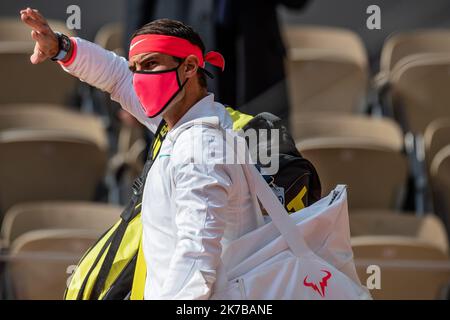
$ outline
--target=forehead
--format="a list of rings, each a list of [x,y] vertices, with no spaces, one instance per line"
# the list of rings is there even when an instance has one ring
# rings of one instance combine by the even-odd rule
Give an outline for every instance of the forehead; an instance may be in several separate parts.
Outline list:
[[[157,52],[147,52],[145,53],[137,54],[131,57],[129,61],[131,62],[129,63],[138,63],[145,60],[153,58],[155,59],[164,60],[169,59],[172,57],[171,56]]]

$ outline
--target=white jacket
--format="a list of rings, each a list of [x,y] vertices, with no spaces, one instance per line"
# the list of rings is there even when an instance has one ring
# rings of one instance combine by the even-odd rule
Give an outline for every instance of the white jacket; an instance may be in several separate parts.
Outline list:
[[[250,191],[241,166],[236,164],[226,164],[222,150],[224,135],[217,130],[197,123],[199,119],[214,117],[224,129],[232,129],[232,121],[222,104],[214,102],[214,96],[210,94],[190,109],[169,132],[161,147],[160,152],[148,175],[144,190],[142,207],[144,255],[147,263],[147,280],[145,290],[145,299],[208,299],[218,276],[222,253],[229,243],[262,224],[263,220],[255,198]],[[126,60],[87,41],[77,38],[76,57],[70,65],[63,66],[65,70],[84,81],[111,94],[112,99],[120,103],[124,109],[132,114],[151,131],[155,131],[162,118],[146,118],[132,86],[132,76]],[[193,161],[199,149],[203,154],[203,162]]]

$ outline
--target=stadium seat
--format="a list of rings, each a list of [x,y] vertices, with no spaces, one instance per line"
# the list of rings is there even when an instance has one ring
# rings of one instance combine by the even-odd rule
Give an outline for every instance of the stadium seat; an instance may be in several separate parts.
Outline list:
[[[15,240],[12,244],[6,270],[9,277],[14,298],[20,300],[62,300],[67,283],[79,260],[89,247],[94,244],[101,233],[90,230],[55,229],[53,230],[42,230],[27,232]]]
[[[442,53],[443,52],[450,53],[450,30],[441,29],[443,30],[420,30],[408,32],[397,33],[390,37],[384,44],[381,55],[380,70],[389,72],[394,69],[395,65],[405,57],[418,54]]]
[[[33,51],[33,42],[27,45],[2,45],[0,42],[0,70],[2,70],[0,77],[0,85],[2,88],[2,93],[0,96],[0,104],[23,103],[44,103],[64,105],[68,104],[75,91],[77,82],[76,78],[62,71],[60,66],[56,63],[52,61],[46,61],[37,65],[33,65],[30,61],[30,56]]]
[[[361,111],[366,104],[365,100],[368,81],[368,69],[367,54],[360,38],[353,32],[343,29],[320,27],[287,27],[285,31],[285,38],[288,50],[286,62],[291,104],[291,117],[294,122],[305,112],[325,111],[339,113],[352,113]]]
[[[67,201],[65,202],[40,202],[20,204],[14,206],[6,213],[2,225],[1,234],[5,247],[9,247],[18,237],[28,232],[43,229],[83,229],[102,232],[116,223],[120,216],[123,208],[107,204],[86,202],[79,201],[73,202]]]
[[[101,149],[96,143],[78,134],[59,132],[45,132],[29,130],[1,133],[0,148],[0,210],[4,211],[14,204],[27,201],[50,200],[93,200],[96,189],[104,174],[106,163],[106,151]]]
[[[58,105],[40,104],[11,104],[0,107],[0,133],[9,130],[46,130],[71,132],[85,136],[90,139],[94,139],[98,145],[105,149],[108,147],[106,135],[101,118],[93,115],[85,114],[70,110]]]
[[[448,229],[450,233],[450,144],[449,144],[438,152],[433,159],[430,166],[430,176],[432,184],[434,203],[435,203],[436,211],[440,213],[443,218],[446,221]]]
[[[353,209],[360,208],[378,208],[391,209],[398,208],[402,200],[407,177],[408,167],[407,159],[402,152],[403,146],[403,138],[400,130],[396,124],[390,120],[382,119],[374,119],[362,116],[340,117],[305,117],[302,121],[298,121],[294,130],[297,129],[296,144],[302,155],[314,164],[320,177],[322,185],[322,193],[327,194],[338,184],[347,184],[349,188],[349,207]]]
[[[401,151],[403,148],[403,139],[401,130],[397,123],[390,119],[386,118],[378,118],[361,115],[332,114],[327,112],[316,112],[312,113],[306,113],[299,119],[292,123],[291,129],[293,137],[296,142],[300,142],[307,139],[336,137],[334,138],[345,138],[360,139],[363,141],[370,141],[388,147],[392,149]]]
[[[0,111],[0,212],[4,212],[11,206],[17,203],[23,202],[49,200],[94,200],[96,189],[105,172],[107,157],[107,144],[104,129],[100,121],[95,117],[77,114],[69,111],[57,110],[51,114],[48,109],[39,115],[39,110],[26,110],[18,109],[16,113],[11,112],[9,116],[2,117]]]
[[[94,42],[98,44],[104,48],[108,50],[113,51],[122,56],[124,56],[124,52],[123,47],[125,42],[124,35],[124,26],[119,23],[112,23],[104,26],[100,28],[95,37]]]
[[[449,75],[450,65],[450,56],[447,52],[446,54],[421,55],[418,57],[414,56],[410,56],[397,63],[389,78],[390,90],[394,112],[406,131],[410,131],[415,134],[423,134],[427,126],[434,120],[444,117],[450,117],[450,108],[448,108],[450,100],[450,79]]]
[[[422,217],[415,216],[414,213],[399,212],[390,210],[382,210],[367,209],[363,210],[354,210],[350,212],[350,220],[349,218],[351,233],[352,237],[372,235],[370,236],[403,236],[418,239],[428,243],[440,249],[443,253],[448,254],[448,238],[445,227],[439,218],[432,214],[427,214]]]
[[[360,236],[352,238],[352,245],[358,274],[363,284],[368,285],[376,283],[374,279],[377,275],[373,270],[379,267],[380,288],[370,290],[373,299],[437,299],[441,297],[443,291],[450,284],[450,261],[448,255],[443,253],[441,249],[422,240],[410,237],[394,236]]]
[[[442,119],[437,119],[431,122],[427,127],[424,134],[425,154],[428,165],[431,165],[431,162],[436,154],[444,147],[447,145],[450,145],[450,118],[440,118]]]

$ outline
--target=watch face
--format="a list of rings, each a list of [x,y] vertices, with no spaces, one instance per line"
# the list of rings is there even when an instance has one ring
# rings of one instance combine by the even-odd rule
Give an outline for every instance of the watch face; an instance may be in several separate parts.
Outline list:
[[[61,37],[61,49],[65,51],[69,51],[71,44],[70,40],[67,36],[63,35]]]
[[[58,39],[59,51],[55,56],[51,58],[51,60],[56,61],[58,61],[64,59],[68,52],[69,52],[72,45],[70,38],[65,35],[55,31],[55,35],[56,34]]]

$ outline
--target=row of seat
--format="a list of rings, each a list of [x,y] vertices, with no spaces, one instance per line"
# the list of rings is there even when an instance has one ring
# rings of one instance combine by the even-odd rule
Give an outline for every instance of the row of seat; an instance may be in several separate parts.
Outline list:
[[[107,165],[107,144],[105,132],[101,121],[96,117],[80,114],[59,108],[33,105],[29,107],[0,109],[0,191],[0,210],[4,212],[14,204],[28,201],[64,199],[93,200],[97,186],[102,181]],[[297,122],[294,130],[298,149],[315,164],[320,175],[324,194],[328,193],[338,182],[348,184],[350,189],[350,208],[369,208],[400,209],[404,196],[409,168],[409,164],[403,151],[404,145],[400,128],[391,120],[383,118],[372,118],[367,116],[345,115],[335,116],[312,114]],[[448,184],[448,175],[442,173],[448,160],[445,152],[440,152],[432,168],[432,178],[438,184]],[[438,146],[439,129],[437,134],[429,136],[429,146]],[[114,166],[116,160],[121,163],[126,160],[113,158],[108,167]]]
[[[291,120],[295,123],[306,112],[316,112],[351,113],[361,112],[365,106],[369,72],[366,52],[361,41],[353,32],[334,28],[295,26],[290,26],[285,29],[284,35],[287,51],[286,67],[291,107]]]
[[[407,187],[407,180],[411,172],[411,165],[405,152],[405,143],[403,134],[398,124],[387,118],[379,118],[360,115],[331,115],[327,113],[311,113],[298,120],[292,128],[299,149],[306,158],[313,162],[317,169],[321,180],[324,194],[328,193],[338,183],[349,184],[350,194],[349,204],[351,208],[401,208]],[[430,156],[429,161],[429,173],[433,194],[443,194],[441,201],[435,200],[435,205],[439,206],[438,202],[444,202],[443,206],[450,207],[449,196],[450,175],[447,170],[450,159],[448,152],[449,136],[445,133],[450,131],[450,127],[445,125],[450,121],[443,119],[433,122],[426,131],[425,144],[428,150],[425,154]],[[450,220],[450,212],[446,210],[448,218]]]
[[[30,34],[30,29],[20,19],[14,18],[0,18],[0,68],[3,72],[0,76],[0,82],[2,89],[0,96],[0,104],[41,103],[60,105],[66,104],[74,93],[76,88],[76,79],[61,71],[58,65],[49,61],[36,65],[32,65],[30,61],[30,56],[33,51],[34,46],[34,42]],[[75,35],[74,31],[68,29],[63,21],[50,20],[49,23],[53,28],[70,36]]]
[[[285,29],[285,39],[288,49],[288,57],[286,63],[290,91],[292,120],[295,124],[298,117],[302,118],[302,113],[314,111],[323,111],[337,113],[352,113],[364,111],[368,103],[368,94],[371,87],[376,90],[387,87],[392,104],[389,108],[395,113],[404,128],[415,133],[422,133],[431,121],[441,117],[450,117],[450,109],[446,107],[450,97],[447,89],[450,83],[448,72],[450,65],[450,30],[436,30],[416,31],[396,34],[387,39],[381,54],[380,73],[371,82],[367,54],[359,35],[349,30],[336,28],[295,26],[290,26]]]
[[[291,102],[291,126],[300,148],[319,168],[326,191],[335,183],[347,180],[360,187],[352,189],[357,193],[372,186],[379,186],[366,193],[368,197],[362,201],[368,205],[377,205],[371,197],[380,195],[379,200],[391,206],[406,193],[413,194],[415,210],[424,211],[434,208],[442,216],[448,216],[450,211],[449,201],[448,146],[450,142],[449,128],[450,110],[447,106],[450,101],[448,88],[450,84],[450,30],[423,30],[397,33],[387,39],[382,50],[379,74],[371,80],[367,56],[360,37],[350,30],[325,27],[287,26],[284,31],[288,52],[286,64]],[[381,144],[400,144],[404,150],[403,155],[390,153],[390,159],[383,163],[382,159],[389,159],[388,155],[381,156],[379,148],[379,138],[369,137],[354,124],[356,120],[344,119],[347,115],[364,114],[364,113],[381,114],[398,122],[386,126],[396,129],[388,129],[367,127],[367,131],[375,130],[380,137],[386,129],[385,139],[394,139]],[[302,127],[308,127],[309,119],[321,117],[332,119],[323,121],[311,120],[313,126],[322,126],[315,134],[322,134],[330,128],[323,138],[309,139]],[[345,125],[347,143],[335,137],[335,130],[342,132]],[[377,156],[363,157],[364,149]],[[411,180],[407,190],[403,188],[406,178]],[[397,194],[392,194],[393,183],[397,186]],[[428,200],[431,189],[433,202]],[[326,152],[317,148],[328,148]],[[375,174],[367,168],[375,169]],[[370,185],[363,188],[365,182]],[[320,142],[322,146],[313,145]]]
[[[16,202],[44,199],[66,199],[63,194],[72,193],[76,199],[92,199],[96,184],[102,179],[106,164],[107,146],[104,130],[100,121],[96,118],[46,106],[32,106],[18,109],[5,107],[0,110],[0,130],[3,138],[0,144],[2,151],[2,188],[0,194],[3,211]],[[316,165],[322,180],[324,193],[328,192],[338,183],[348,183],[351,191],[350,204],[352,208],[396,208],[400,206],[408,172],[408,163],[403,152],[403,142],[400,129],[393,121],[386,119],[376,119],[365,116],[334,116],[313,114],[299,121],[294,128],[298,149]],[[438,145],[430,136],[430,145]],[[33,181],[24,186],[24,181]],[[438,173],[436,177],[447,177]],[[73,157],[74,153],[83,157]],[[82,168],[87,173],[81,174]],[[35,171],[36,165],[41,169]],[[66,187],[69,180],[71,185]]]
[[[33,106],[17,108],[13,106],[0,108],[0,222],[3,213],[12,205],[23,202],[46,200],[95,200],[97,189],[104,177],[107,168],[108,150],[108,144],[104,127],[98,117],[82,114],[61,108],[31,105]]]
[[[69,202],[32,202],[14,206],[6,215],[1,228],[1,256],[0,263],[3,267],[2,281],[4,298],[11,299],[62,299],[68,281],[80,258],[108,228],[118,221],[122,208],[105,204],[85,202]]]
[[[412,214],[403,213],[386,210],[352,210],[350,216],[351,240],[358,274],[363,284],[372,288],[371,292],[374,299],[445,299],[450,283],[450,264],[447,233],[441,221],[434,214],[427,214],[423,217],[417,217]],[[379,288],[373,288],[370,286],[378,283],[375,279],[373,265],[380,270]]]
[[[335,28],[312,27],[290,27],[285,30],[286,43],[288,47],[288,58],[286,62],[290,89],[293,122],[304,112],[321,111],[344,113],[352,113],[364,110],[367,104],[367,92],[370,86],[367,56],[361,40],[352,31]],[[428,123],[437,117],[444,115],[450,116],[446,107],[448,79],[446,70],[450,64],[447,45],[450,35],[449,31],[436,30],[399,34],[388,39],[382,52],[380,76],[377,77],[377,86],[388,83],[394,104],[396,109],[406,108],[407,125],[414,132],[423,132]],[[75,79],[61,72],[54,63],[46,63],[36,66],[27,63],[32,47],[28,31],[19,20],[2,19],[1,24],[9,26],[14,32],[0,36],[0,62],[5,66],[2,85],[5,89],[0,99],[0,103],[37,102],[63,104],[74,87]],[[123,33],[120,25],[115,24],[106,26],[99,31],[95,41],[111,50],[121,51]],[[60,22],[49,22],[59,28]],[[45,73],[47,81],[40,81]],[[19,93],[17,88],[28,88]],[[421,81],[425,75],[428,81]],[[71,35],[71,31],[61,29]]]
[[[286,27],[285,36],[288,49],[287,69],[292,107],[291,118],[294,122],[303,112],[320,111],[344,113],[354,113],[365,109],[367,105],[367,92],[370,86],[367,56],[361,40],[352,31],[335,28],[312,27]],[[405,126],[415,132],[422,132],[432,120],[445,115],[450,116],[446,107],[448,81],[447,70],[450,64],[448,43],[450,38],[450,31],[435,30],[399,34],[388,39],[382,52],[380,76],[375,81],[377,87],[389,84],[394,110],[398,113],[404,113]],[[8,25],[15,32],[0,35],[0,61],[3,65],[2,85],[4,89],[0,99],[0,104],[9,103],[49,103],[64,104],[72,91],[76,80],[65,73],[61,73],[58,66],[49,62],[34,67],[27,61],[33,45],[26,27],[16,19],[1,19],[0,25]],[[123,33],[120,25],[107,25],[99,31],[95,41],[111,50],[121,50]],[[60,23],[55,21],[49,23],[60,28]],[[63,29],[64,33],[73,34],[70,30]],[[42,81],[43,73],[46,80]]]
[[[29,201],[67,199],[92,200],[97,186],[104,177],[108,159],[106,135],[101,121],[95,117],[57,108],[34,105],[20,108],[10,107],[0,107],[0,212],[6,210],[13,204]],[[393,121],[386,119],[376,119],[364,116],[333,116],[313,114],[299,121],[295,127],[297,146],[304,156],[315,164],[322,182],[324,194],[328,193],[337,183],[347,183],[350,188],[350,208],[399,208],[402,202],[402,196],[408,174],[408,163],[403,152],[403,142],[400,130]],[[114,157],[109,163],[109,169],[114,168],[116,160],[121,163],[127,160]]]
[[[0,261],[4,266],[5,274],[10,281],[6,297],[21,299],[61,299],[67,282],[74,267],[81,256],[95,241],[101,233],[117,221],[121,211],[120,207],[83,202],[43,202],[17,205],[8,211],[1,229],[2,245],[2,255]],[[357,271],[364,285],[370,285],[368,266],[374,265],[380,268],[380,288],[374,288],[370,291],[375,299],[434,299],[443,297],[444,291],[450,283],[450,265],[447,236],[441,221],[431,214],[420,218],[413,215],[386,210],[353,210],[350,216],[350,227]]]
[[[351,209],[362,208],[401,208],[409,169],[406,157],[403,153],[403,140],[401,131],[393,120],[372,118],[367,116],[316,114],[307,114],[296,122],[293,128],[298,148],[302,155],[314,164],[321,179],[323,194],[328,194],[339,182],[349,185],[349,205]]]

